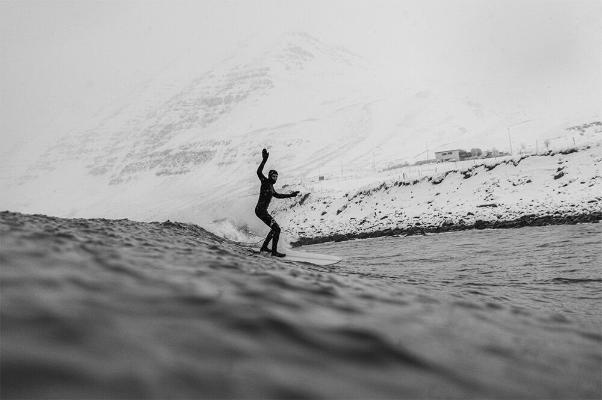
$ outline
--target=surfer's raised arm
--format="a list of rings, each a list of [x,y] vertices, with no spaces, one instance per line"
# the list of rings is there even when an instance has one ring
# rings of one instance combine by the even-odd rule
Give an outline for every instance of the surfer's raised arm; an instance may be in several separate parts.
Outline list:
[[[263,181],[267,179],[263,174],[263,168],[268,159],[269,155],[268,151],[264,148],[262,151],[262,161],[258,167],[257,172],[257,174],[260,180]]]

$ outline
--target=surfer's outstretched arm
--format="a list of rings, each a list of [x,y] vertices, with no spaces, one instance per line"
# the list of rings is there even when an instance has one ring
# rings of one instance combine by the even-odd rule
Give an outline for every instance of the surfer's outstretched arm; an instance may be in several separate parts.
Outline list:
[[[265,148],[262,151],[262,161],[259,166],[257,170],[257,174],[260,180],[263,181],[267,179],[263,174],[263,168],[269,156],[269,154]]]
[[[273,196],[276,198],[289,198],[296,197],[299,193],[299,191],[293,191],[293,192],[289,194],[285,194],[277,193],[274,189],[273,194]]]

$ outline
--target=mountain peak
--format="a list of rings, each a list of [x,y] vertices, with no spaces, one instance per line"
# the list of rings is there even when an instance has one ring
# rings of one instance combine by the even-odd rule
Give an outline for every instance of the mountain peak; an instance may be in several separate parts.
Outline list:
[[[366,63],[361,57],[342,47],[328,44],[304,32],[288,32],[268,40],[249,39],[239,45],[234,55],[227,60],[237,66],[247,64],[266,66],[273,70],[281,70],[290,72],[296,70],[303,70],[310,69],[312,65],[318,71],[322,70],[326,72],[347,67],[363,67]]]
[[[300,65],[310,63],[314,60],[320,60],[321,64],[328,60],[336,64],[342,64],[348,66],[360,66],[363,62],[361,57],[356,55],[340,46],[335,46],[327,44],[304,32],[290,32],[285,34],[278,40],[277,45],[273,48],[272,53],[280,57],[280,61],[291,67]]]

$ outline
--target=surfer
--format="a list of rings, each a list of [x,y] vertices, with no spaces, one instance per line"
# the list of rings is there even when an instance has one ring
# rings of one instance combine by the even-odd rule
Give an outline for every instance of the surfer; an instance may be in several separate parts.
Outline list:
[[[262,161],[257,170],[257,174],[261,182],[261,185],[258,202],[255,209],[255,214],[266,224],[270,227],[270,231],[267,236],[260,250],[261,252],[266,251],[271,251],[268,247],[269,242],[272,241],[271,255],[279,257],[283,257],[286,255],[277,251],[278,242],[281,229],[274,219],[268,212],[268,207],[272,198],[291,198],[298,195],[300,191],[294,191],[289,194],[285,194],[277,193],[273,186],[276,182],[279,174],[274,170],[270,170],[267,179],[263,174],[263,168],[269,156],[268,151],[264,148],[262,151]]]

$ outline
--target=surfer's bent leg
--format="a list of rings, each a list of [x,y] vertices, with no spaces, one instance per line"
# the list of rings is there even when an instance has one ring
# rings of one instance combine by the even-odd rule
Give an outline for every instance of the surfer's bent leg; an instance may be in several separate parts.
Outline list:
[[[274,219],[267,212],[256,209],[255,212],[257,217],[259,218],[267,225],[271,228],[260,250],[261,251],[271,251],[268,247],[269,243],[273,238],[275,233],[273,226],[275,223]]]
[[[277,247],[281,230],[279,225],[268,212],[257,209],[255,211],[258,218],[259,218],[271,228],[260,250],[261,251],[269,251],[268,245],[271,240],[272,242],[272,247],[271,251],[272,255],[280,257],[284,257],[286,255],[277,251]]]

